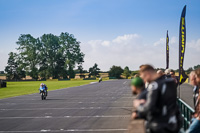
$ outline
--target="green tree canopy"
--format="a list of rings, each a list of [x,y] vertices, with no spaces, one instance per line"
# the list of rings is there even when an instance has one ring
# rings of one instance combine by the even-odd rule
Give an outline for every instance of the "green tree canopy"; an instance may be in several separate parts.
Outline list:
[[[39,55],[39,51],[40,53],[39,49],[41,46],[39,42],[39,40],[38,38],[36,39],[29,34],[23,34],[25,35],[20,35],[19,39],[18,39],[17,43],[19,46],[17,49],[19,53],[20,58],[22,62],[20,64],[24,66],[27,72],[27,74],[31,76],[32,78],[37,79],[38,79],[38,70],[37,66],[39,62],[40,58]]]
[[[35,38],[29,34],[21,34],[17,42],[17,43],[19,47],[17,49],[19,54],[18,54],[20,61],[19,59],[18,65],[26,70],[26,73],[32,77],[33,78],[37,80],[39,76],[43,79],[46,79],[50,77],[57,78],[63,77],[64,78],[74,78],[75,74],[74,69],[76,65],[81,65],[84,61],[84,55],[81,51],[80,46],[80,42],[76,40],[76,39],[73,35],[66,32],[65,33],[61,33],[60,36],[52,35],[54,34],[45,34],[43,35],[39,38]]]
[[[127,65],[124,69],[123,74],[126,78],[127,80],[128,78],[131,74],[131,71],[130,71],[128,66]]]
[[[10,52],[9,55],[8,61],[7,65],[8,64],[5,69],[7,79],[10,80],[21,80],[21,78],[25,78],[26,74],[25,76],[25,71],[23,70],[23,66],[20,66],[20,61],[16,53]]]
[[[95,63],[93,67],[89,68],[89,74],[90,72],[89,77],[91,76],[95,76],[95,77],[99,76],[100,70],[98,67],[99,66]]]
[[[109,73],[109,77],[115,77],[119,79],[121,78],[121,74],[123,73],[123,69],[119,66],[114,66],[114,65],[110,68]]]
[[[196,65],[195,67],[194,65],[194,70],[195,70],[199,68],[200,68],[200,65]]]

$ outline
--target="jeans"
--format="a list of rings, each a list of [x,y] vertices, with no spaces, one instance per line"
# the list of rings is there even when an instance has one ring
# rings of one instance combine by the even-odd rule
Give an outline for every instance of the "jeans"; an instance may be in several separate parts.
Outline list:
[[[200,120],[196,119],[195,118],[187,131],[187,133],[200,133]]]

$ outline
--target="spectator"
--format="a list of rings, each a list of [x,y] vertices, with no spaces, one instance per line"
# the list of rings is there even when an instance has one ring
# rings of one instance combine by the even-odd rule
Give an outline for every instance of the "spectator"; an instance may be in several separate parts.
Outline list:
[[[131,87],[133,95],[137,95],[137,98],[135,99],[145,99],[146,101],[146,92],[147,92],[145,88],[145,85],[143,81],[140,77],[135,77],[137,78],[132,79],[131,83]]]
[[[162,70],[158,70],[157,73],[159,77],[165,78],[165,76]]]
[[[165,72],[165,78],[171,78],[170,71],[171,73],[171,69],[166,69]]]
[[[196,103],[198,96],[199,92],[199,88],[198,88],[196,79],[196,75],[195,71],[192,71],[189,76],[191,78],[189,78],[190,80],[190,84],[194,86],[193,93],[193,100],[194,106],[196,109]]]
[[[131,87],[133,95],[137,95],[136,99],[143,100],[145,101],[146,99],[147,92],[145,88],[145,85],[143,81],[140,77],[135,77],[137,78],[132,79],[131,83]],[[143,118],[141,117],[140,116],[137,112],[138,111],[134,111],[132,114],[132,117],[133,119],[138,118]]]
[[[196,80],[198,85],[200,86],[200,68],[199,68],[195,71],[196,75]]]
[[[189,128],[187,132],[188,133],[199,133],[200,131],[200,93],[199,93],[196,103],[195,113],[194,116],[194,121],[193,119],[192,123]],[[199,86],[200,84],[200,69],[196,69],[198,70],[195,70],[196,78],[196,82]]]
[[[154,133],[178,133],[179,129],[180,129],[178,115],[179,117],[178,108],[178,107],[176,103],[176,99],[177,95],[176,92],[175,83],[173,79],[163,79],[159,77],[155,71],[155,69],[150,65],[142,65],[140,68],[140,75],[143,79],[145,82],[149,82],[150,83],[148,89],[147,98],[146,102],[139,100],[136,99],[134,102],[134,106],[136,107],[139,114],[147,119],[147,132]]]
[[[178,87],[179,83],[179,79],[176,75],[175,77],[175,71],[173,70],[170,71],[171,78],[173,78],[176,84],[176,89]]]

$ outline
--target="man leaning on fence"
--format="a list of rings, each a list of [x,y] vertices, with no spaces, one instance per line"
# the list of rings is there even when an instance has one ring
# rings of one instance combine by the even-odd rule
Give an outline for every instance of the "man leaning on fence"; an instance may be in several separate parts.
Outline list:
[[[179,117],[180,113],[178,113],[178,107],[176,103],[176,97],[177,97],[174,79],[170,78],[166,79],[161,78],[156,72],[154,68],[150,65],[142,65],[142,67],[140,67],[140,76],[143,78],[144,82],[149,82],[149,85],[147,89],[148,90],[146,103],[142,104],[141,105],[140,100],[136,100],[134,101],[134,105],[141,116],[146,116],[147,121],[147,125],[146,125],[148,133],[178,133],[180,128],[179,122],[180,123]]]
[[[199,92],[195,105],[196,105],[195,109],[194,118],[191,125],[190,126],[187,132],[188,133],[200,133],[200,94]],[[196,70],[195,71],[195,80],[197,81],[195,81],[199,87],[200,85],[200,68]]]

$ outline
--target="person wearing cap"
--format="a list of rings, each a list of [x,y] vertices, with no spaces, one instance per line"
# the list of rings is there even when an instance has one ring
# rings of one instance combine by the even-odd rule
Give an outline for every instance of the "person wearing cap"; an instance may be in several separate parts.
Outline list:
[[[144,81],[139,77],[135,77],[137,78],[133,78],[131,82],[131,87],[133,95],[137,95],[136,99],[142,99],[146,100],[146,96],[147,90],[146,92]]]
[[[165,77],[166,79],[171,78],[170,71],[171,73],[171,69],[166,69],[165,72]]]
[[[137,95],[136,99],[143,101],[143,103],[145,102],[147,94],[147,90],[146,92],[144,81],[139,77],[136,77],[132,79],[131,82],[131,87],[132,93],[133,95]],[[141,118],[146,119],[140,115],[137,111],[133,111],[132,115],[132,119]]]

